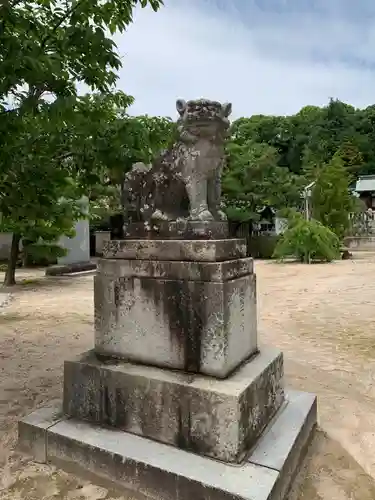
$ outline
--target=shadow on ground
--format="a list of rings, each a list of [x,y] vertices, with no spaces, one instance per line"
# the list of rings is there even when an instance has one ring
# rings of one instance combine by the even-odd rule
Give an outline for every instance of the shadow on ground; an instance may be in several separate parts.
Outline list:
[[[22,291],[35,292],[45,291],[49,289],[74,286],[78,280],[85,276],[95,275],[93,271],[87,271],[87,273],[58,276],[43,276],[19,278],[15,286],[0,286],[0,293],[14,293]]]
[[[288,500],[373,500],[375,497],[375,482],[373,478],[366,473],[363,469],[347,451],[336,441],[330,438],[328,434],[321,430],[317,430],[305,461],[304,469],[296,480],[293,490]]]

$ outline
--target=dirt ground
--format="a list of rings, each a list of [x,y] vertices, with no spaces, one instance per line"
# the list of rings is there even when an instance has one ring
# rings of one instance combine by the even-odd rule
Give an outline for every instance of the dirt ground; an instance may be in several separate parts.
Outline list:
[[[317,393],[319,398],[319,430],[312,444],[306,466],[306,474],[291,496],[299,500],[373,500],[375,496],[375,387],[375,261],[360,260],[321,265],[280,264],[257,262],[260,341],[280,347],[284,351],[287,382],[291,387]],[[125,499],[121,494],[46,466],[37,465],[13,451],[16,441],[16,425],[18,418],[48,401],[61,396],[62,360],[93,346],[93,276],[66,278],[43,278],[43,271],[19,272],[18,279],[27,279],[12,292],[13,298],[0,312],[0,500],[74,500]]]

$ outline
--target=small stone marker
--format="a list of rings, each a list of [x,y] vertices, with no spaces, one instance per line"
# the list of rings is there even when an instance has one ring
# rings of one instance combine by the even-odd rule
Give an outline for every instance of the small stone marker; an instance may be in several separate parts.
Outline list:
[[[90,262],[90,246],[89,223],[88,218],[84,218],[77,221],[75,225],[75,235],[71,238],[66,236],[62,236],[59,241],[60,246],[67,250],[67,254],[65,256],[57,258],[57,264],[62,266],[75,264],[79,263]],[[81,202],[84,212],[88,214],[89,208],[89,201],[87,197],[82,197]]]

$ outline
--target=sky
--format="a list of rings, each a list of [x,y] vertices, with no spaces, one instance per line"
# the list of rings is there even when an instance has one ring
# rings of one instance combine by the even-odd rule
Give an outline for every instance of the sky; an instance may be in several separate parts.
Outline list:
[[[164,6],[156,14],[149,8],[136,10],[133,23],[126,33],[114,37],[124,64],[119,74],[118,87],[135,98],[135,103],[130,110],[132,114],[165,115],[176,118],[175,101],[179,98],[188,99],[203,98],[233,103],[232,118],[257,114],[293,114],[306,105],[325,105],[332,96],[360,108],[375,103],[375,0],[164,0]]]

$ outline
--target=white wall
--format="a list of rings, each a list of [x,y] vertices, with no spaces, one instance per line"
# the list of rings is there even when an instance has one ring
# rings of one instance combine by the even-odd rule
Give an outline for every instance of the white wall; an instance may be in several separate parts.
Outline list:
[[[69,251],[65,256],[58,258],[57,262],[61,265],[76,263],[86,262],[90,261],[90,246],[89,223],[88,219],[80,220],[75,224],[76,235],[72,238],[62,236],[59,241],[60,246],[67,249]]]
[[[88,219],[77,220],[75,227],[75,235],[72,239],[66,236],[62,236],[59,240],[59,245],[69,251],[66,256],[58,258],[58,264],[63,265],[75,263],[87,262],[90,261],[90,244],[89,221]],[[89,203],[87,198],[83,196],[81,202],[84,206],[84,210],[87,214],[88,212]]]
[[[9,257],[10,247],[11,247],[12,235],[11,233],[1,233],[0,231],[0,259],[3,260],[7,259]]]

